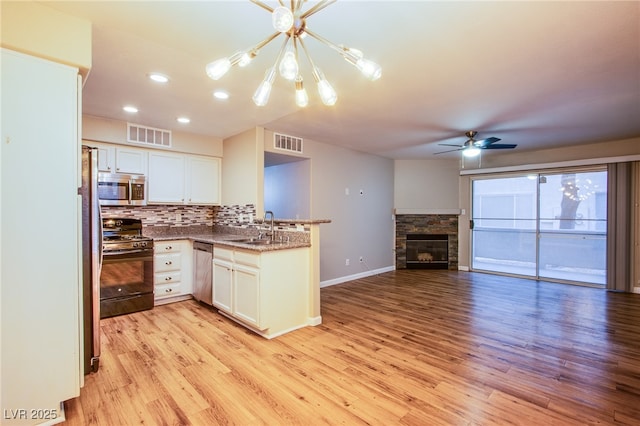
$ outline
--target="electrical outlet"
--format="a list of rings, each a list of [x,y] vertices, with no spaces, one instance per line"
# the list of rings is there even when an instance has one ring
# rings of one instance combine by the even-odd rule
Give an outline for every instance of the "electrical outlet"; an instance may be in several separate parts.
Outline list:
[[[350,264],[350,260],[347,258],[345,261],[345,266],[349,266]]]
[[[182,218],[182,217],[181,213],[176,213],[175,218],[176,222],[181,222]]]

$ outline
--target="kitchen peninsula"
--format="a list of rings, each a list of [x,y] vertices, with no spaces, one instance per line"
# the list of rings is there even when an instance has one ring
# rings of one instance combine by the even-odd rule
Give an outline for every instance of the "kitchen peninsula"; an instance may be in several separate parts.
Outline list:
[[[320,305],[319,255],[319,225],[331,220],[274,219],[272,225],[261,220],[250,223],[246,226],[150,226],[145,228],[144,234],[154,239],[156,250],[156,305],[190,299],[193,291],[191,280],[193,260],[191,255],[194,242],[213,245],[213,292],[212,305],[223,315],[239,323],[266,338],[273,338],[296,329],[321,324]]]

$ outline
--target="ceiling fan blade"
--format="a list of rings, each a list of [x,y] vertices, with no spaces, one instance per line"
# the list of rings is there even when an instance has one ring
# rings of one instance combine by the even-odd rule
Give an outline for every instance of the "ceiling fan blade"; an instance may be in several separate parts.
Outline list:
[[[480,148],[483,149],[512,149],[516,147],[518,145],[514,144],[499,144],[497,145],[490,145],[482,147]]]
[[[500,138],[495,137],[492,137],[481,140],[475,141],[475,145],[480,147],[481,148],[485,148],[490,145],[501,140]]]
[[[434,153],[434,155],[436,155],[446,153],[457,151],[460,151],[464,148],[460,148],[456,149],[444,151]],[[453,146],[455,145],[450,145]]]
[[[462,145],[452,144],[440,143],[437,145],[445,146],[449,146],[461,148],[464,146]]]

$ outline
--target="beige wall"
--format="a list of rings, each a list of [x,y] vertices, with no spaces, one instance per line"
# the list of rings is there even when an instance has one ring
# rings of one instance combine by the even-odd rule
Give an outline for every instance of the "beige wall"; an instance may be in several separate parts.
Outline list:
[[[144,148],[157,149],[164,149],[166,148],[153,147],[142,144],[129,143],[126,139],[127,135],[127,122],[91,116],[87,115],[83,115],[82,132],[82,138],[86,140],[100,142],[113,143]],[[223,157],[223,144],[222,139],[185,132],[172,131],[172,148],[166,150],[186,153],[219,157]],[[143,123],[135,123],[143,125]]]
[[[224,140],[224,155],[222,165],[222,205],[241,205],[252,204],[256,206],[256,213],[260,218],[264,213],[263,203],[264,183],[264,155],[263,151],[264,129],[260,128],[255,128]]]
[[[90,22],[82,19],[61,13],[43,4],[29,1],[1,1],[0,6],[1,14],[1,46],[6,48],[79,68],[85,78],[92,63],[92,52],[91,48],[92,38]]]
[[[452,160],[394,160],[394,208],[399,209],[431,210],[438,209],[459,209],[458,188],[459,162],[456,158]]]

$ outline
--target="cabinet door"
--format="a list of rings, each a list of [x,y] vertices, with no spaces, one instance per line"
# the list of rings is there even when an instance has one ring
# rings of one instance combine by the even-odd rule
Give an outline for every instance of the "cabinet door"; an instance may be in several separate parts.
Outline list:
[[[96,145],[98,149],[98,170],[101,172],[105,172],[110,173],[115,172],[114,168],[115,158],[115,147]]]
[[[184,202],[184,194],[185,188],[184,179],[185,171],[184,156],[167,153],[149,153],[149,160],[148,187],[148,203],[158,203],[181,204]]]
[[[145,166],[146,162],[146,151],[141,150],[122,148],[116,148],[116,172],[121,173],[141,174],[145,174],[146,168]]]
[[[232,313],[232,295],[233,273],[232,264],[226,261],[214,259],[213,264],[213,272],[214,276],[213,283],[213,305],[226,312]]]
[[[233,294],[234,306],[234,315],[238,318],[257,327],[258,329],[266,328],[260,321],[260,275],[258,269],[253,268],[242,265],[234,264],[234,290]]]
[[[186,178],[187,188],[187,203],[192,204],[220,204],[220,158],[188,156],[187,159],[187,174]]]

